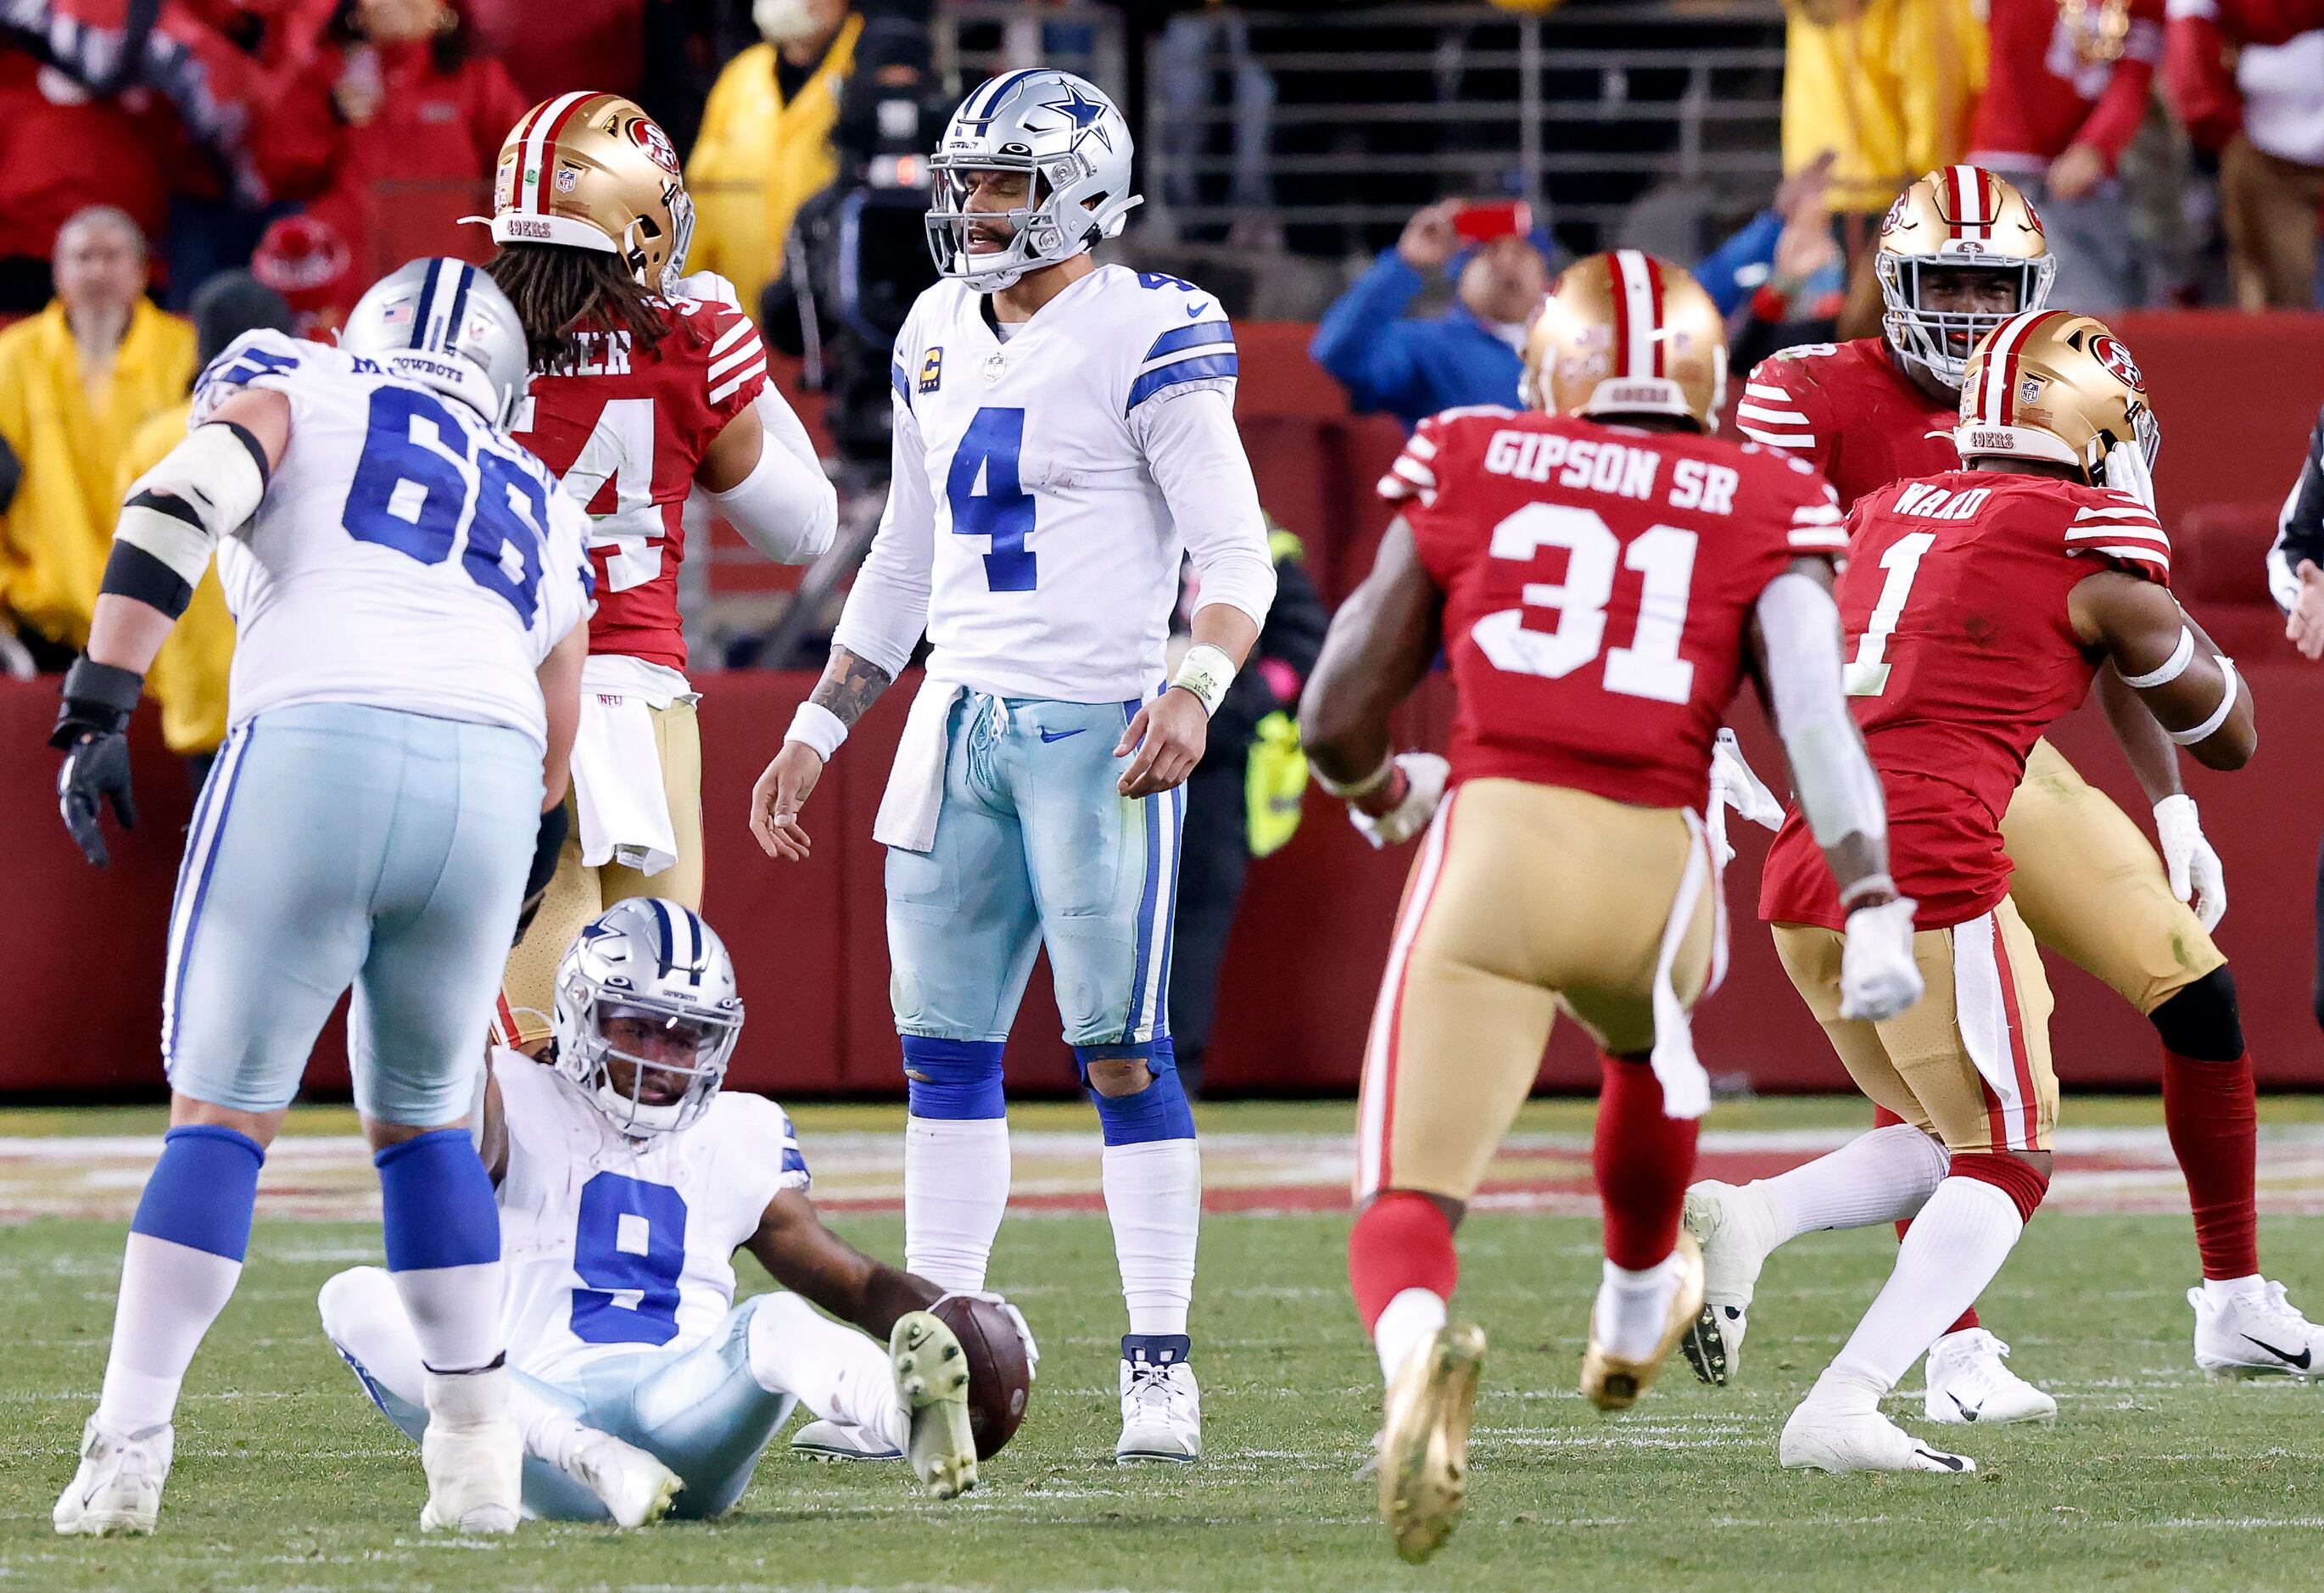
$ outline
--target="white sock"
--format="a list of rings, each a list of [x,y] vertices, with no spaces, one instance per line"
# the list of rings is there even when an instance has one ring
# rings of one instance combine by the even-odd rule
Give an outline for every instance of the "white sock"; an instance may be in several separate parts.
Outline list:
[[[243,1266],[240,1261],[144,1233],[132,1232],[127,1238],[114,1331],[97,1413],[101,1425],[124,1435],[171,1422],[184,1376],[207,1331],[230,1299]]]
[[[389,1274],[407,1313],[424,1363],[431,1372],[457,1373],[484,1368],[503,1354],[506,1345],[503,1323],[503,1268],[498,1260],[455,1266],[408,1269]]]
[[[1880,1401],[1894,1383],[1883,1384],[1877,1377],[1846,1367],[1837,1362],[1821,1373],[1803,1404],[1812,1404],[1825,1409],[1841,1412],[1877,1412]]]
[[[1950,1158],[1936,1141],[1911,1125],[1897,1124],[1870,1130],[1833,1152],[1774,1177],[1757,1181],[1748,1187],[1766,1196],[1784,1241],[1818,1229],[1858,1228],[1910,1218],[1919,1211],[1945,1175]]]
[[[2239,1297],[2258,1297],[2265,1293],[2265,1279],[2262,1275],[2255,1274],[2241,1277],[2223,1280],[2203,1279],[2201,1286],[2207,1302],[2216,1307],[2222,1307]]]
[[[1637,1270],[1625,1269],[1608,1260],[1602,1262],[1601,1286],[1593,1307],[1593,1326],[1600,1345],[1611,1355],[1628,1360],[1642,1360],[1652,1355],[1661,1343],[1683,1269],[1675,1254],[1653,1267]]]
[[[1448,1302],[1430,1290],[1416,1286],[1406,1288],[1392,1297],[1374,1324],[1372,1335],[1385,1381],[1391,1384],[1415,1347],[1430,1333],[1442,1329],[1448,1321]]]
[[[982,1290],[991,1251],[1006,1207],[1011,1176],[1007,1119],[925,1119],[915,1116],[908,1119],[905,1158],[906,1239],[907,1269],[951,1291]]]
[[[792,1395],[817,1417],[872,1432],[899,1450],[908,1442],[908,1416],[896,1391],[893,1370],[886,1348],[858,1330],[825,1318],[799,1295],[784,1294],[765,1297],[752,1313],[747,1345],[749,1369],[754,1380],[768,1392]]]
[[[1187,1332],[1200,1220],[1201,1174],[1198,1141],[1185,1137],[1104,1147],[1102,1178],[1132,1335],[1184,1335]]]
[[[2011,1197],[1989,1183],[1950,1175],[1921,1209],[1901,1247],[1894,1272],[1832,1366],[1890,1389],[1993,1280],[2022,1232],[2024,1225]]]
[[[603,1435],[599,1430],[587,1426],[529,1387],[511,1378],[508,1386],[508,1413],[521,1429],[527,1452],[563,1473],[571,1474],[576,1457],[587,1442]]]
[[[513,1377],[504,1366],[446,1374],[429,1370],[425,1375],[425,1403],[431,1427],[439,1423],[451,1429],[472,1428],[510,1417]]]

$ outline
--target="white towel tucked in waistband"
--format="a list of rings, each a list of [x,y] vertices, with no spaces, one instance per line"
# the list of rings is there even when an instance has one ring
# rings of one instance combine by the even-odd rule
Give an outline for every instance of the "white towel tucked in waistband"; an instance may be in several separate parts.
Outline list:
[[[913,701],[875,820],[874,841],[917,853],[933,850],[945,787],[949,711],[965,688],[954,683],[927,678]]]
[[[1665,1116],[1690,1120],[1705,1116],[1711,1104],[1710,1081],[1693,1048],[1688,1011],[1676,994],[1673,977],[1675,961],[1705,888],[1713,894],[1713,962],[1702,995],[1707,997],[1724,979],[1727,950],[1720,873],[1711,855],[1702,822],[1691,809],[1683,812],[1690,836],[1689,853],[1659,948],[1651,995],[1655,1037],[1649,1062],[1663,1091]]]
[[[663,775],[661,758],[647,696],[585,687],[571,761],[584,865],[595,868],[613,861],[651,876],[677,861],[677,843]]]

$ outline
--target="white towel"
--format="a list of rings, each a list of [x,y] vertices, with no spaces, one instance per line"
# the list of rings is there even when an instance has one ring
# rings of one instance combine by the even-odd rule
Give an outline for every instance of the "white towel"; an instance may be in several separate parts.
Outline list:
[[[1718,870],[1701,820],[1690,810],[1683,810],[1690,835],[1689,852],[1658,952],[1651,998],[1655,1036],[1649,1063],[1663,1091],[1665,1116],[1689,1120],[1705,1116],[1711,1104],[1709,1078],[1693,1050],[1688,1010],[1676,995],[1673,975],[1676,957],[1706,886],[1712,893],[1714,912],[1712,964],[1703,994],[1707,997],[1723,980],[1726,962],[1725,927]]]
[[[595,688],[583,690],[579,722],[571,760],[571,774],[578,812],[583,864],[595,868],[613,861],[651,876],[677,861],[677,843],[649,700],[645,695]]]
[[[950,709],[965,689],[954,682],[926,678],[912,704],[875,820],[874,839],[882,844],[917,852],[931,852],[935,842],[945,785]]]

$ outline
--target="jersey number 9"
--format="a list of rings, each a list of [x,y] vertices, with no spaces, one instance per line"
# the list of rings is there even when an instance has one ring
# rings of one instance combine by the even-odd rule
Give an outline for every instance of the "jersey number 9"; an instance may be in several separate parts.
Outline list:
[[[677,1335],[687,1213],[683,1197],[673,1188],[606,1171],[593,1175],[580,1192],[573,1266],[586,1286],[573,1290],[570,1327],[575,1337],[587,1343],[665,1344]]]

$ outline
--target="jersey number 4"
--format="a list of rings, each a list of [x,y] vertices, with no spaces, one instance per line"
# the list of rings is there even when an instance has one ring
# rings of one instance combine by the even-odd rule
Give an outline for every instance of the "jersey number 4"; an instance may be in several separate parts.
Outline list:
[[[1657,524],[1624,545],[1598,512],[1575,506],[1534,503],[1520,509],[1495,525],[1489,547],[1492,557],[1530,564],[1546,550],[1563,550],[1568,555],[1563,582],[1525,582],[1519,607],[1486,615],[1473,625],[1472,636],[1489,662],[1505,672],[1562,679],[1600,656],[1618,566],[1642,577],[1636,633],[1628,645],[1605,650],[1604,686],[1609,693],[1680,704],[1691,697],[1694,665],[1680,657],[1698,540],[1695,531]]]
[[[570,1328],[576,1338],[592,1344],[632,1343],[662,1346],[677,1335],[687,1213],[684,1198],[672,1187],[605,1171],[593,1175],[581,1190],[574,1257],[574,1268],[586,1286],[573,1290]]]
[[[537,612],[543,540],[549,520],[546,487],[534,475],[489,446],[472,446],[470,434],[432,395],[409,388],[383,385],[372,392],[365,440],[342,512],[343,526],[355,539],[394,548],[425,565],[441,565],[459,545],[462,565],[473,581],[506,599],[529,627]]]
[[[947,474],[946,493],[954,534],[991,538],[984,559],[989,591],[1029,592],[1037,588],[1037,557],[1024,544],[1036,527],[1036,502],[1021,486],[1020,473],[1026,412],[1022,408],[989,407],[978,410],[955,449]]]
[[[606,552],[604,591],[617,593],[647,585],[661,575],[665,520],[652,495],[655,445],[655,401],[648,396],[608,400],[574,463],[562,477],[565,491],[592,514],[591,550]],[[599,513],[599,501],[610,478],[613,500],[611,509]]]

